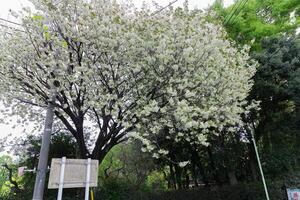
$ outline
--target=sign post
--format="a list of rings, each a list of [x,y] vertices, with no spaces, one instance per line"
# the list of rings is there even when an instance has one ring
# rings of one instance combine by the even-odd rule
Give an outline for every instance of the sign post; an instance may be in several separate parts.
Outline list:
[[[61,161],[61,165],[59,179],[59,186],[57,200],[62,200],[63,187],[64,181],[65,163],[66,165],[66,157],[63,157]]]
[[[85,194],[85,200],[89,200],[89,189],[90,175],[90,170],[91,160],[92,159],[88,158],[87,163],[87,168],[86,179]]]

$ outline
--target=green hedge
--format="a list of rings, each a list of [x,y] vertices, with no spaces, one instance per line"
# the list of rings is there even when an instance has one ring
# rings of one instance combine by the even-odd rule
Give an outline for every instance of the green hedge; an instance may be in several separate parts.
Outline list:
[[[95,194],[95,200],[266,200],[264,190],[261,182],[248,184],[241,184],[234,186],[228,186],[204,188],[190,189],[189,190],[155,191],[147,186],[146,185],[136,188],[124,181],[116,180],[106,181],[100,188],[94,190]],[[278,182],[274,182],[268,183],[268,187],[271,200],[287,200],[285,186],[285,184],[291,187],[300,187],[300,182],[285,182],[282,181]],[[63,197],[64,200],[77,200],[83,199],[84,193],[83,188],[81,192],[77,189],[65,189]],[[50,191],[46,191],[46,200],[52,200],[56,199],[57,192],[55,189]],[[16,197],[0,198],[2,200],[27,200],[30,198],[23,194],[21,198]]]
[[[97,192],[95,200],[265,200],[265,194],[263,188],[262,183],[258,182],[260,183],[243,184],[232,186],[212,187],[208,188],[194,189],[184,190],[153,192],[148,191],[150,190],[141,191],[137,191],[132,188],[126,186],[126,183],[121,185],[116,184],[108,185],[103,189]],[[269,183],[268,186],[270,197],[273,200],[287,200],[285,186],[281,181],[276,183]]]
[[[261,182],[256,184],[239,185],[233,186],[226,186],[215,188],[209,188],[195,189],[175,191],[161,192],[163,193],[156,194],[149,198],[149,200],[203,200],[260,200],[265,200],[265,194]],[[284,187],[279,184],[273,184],[269,186],[270,196],[271,200],[286,200],[286,193]]]

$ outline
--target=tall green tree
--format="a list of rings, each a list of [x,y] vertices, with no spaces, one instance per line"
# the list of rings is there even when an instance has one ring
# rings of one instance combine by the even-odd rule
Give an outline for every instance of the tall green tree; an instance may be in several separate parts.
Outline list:
[[[262,40],[262,51],[253,55],[261,65],[254,78],[255,82],[250,97],[261,101],[261,109],[258,114],[259,120],[259,124],[256,130],[256,135],[257,139],[261,139],[263,144],[262,148],[266,154],[265,161],[271,165],[273,170],[274,175],[297,168],[299,148],[296,147],[299,145],[299,118],[300,114],[299,109],[299,92],[300,49],[299,36],[291,36],[280,38],[270,38]]]
[[[297,31],[295,30],[300,27],[300,4],[299,0],[284,0],[286,1],[278,0],[238,0],[233,4],[230,7],[224,8],[222,1],[217,0],[212,7],[213,10],[216,11],[224,25],[231,38],[243,44],[247,43],[249,44],[251,40],[255,39],[255,43],[252,46],[253,49],[260,49],[260,40],[265,37],[274,36],[280,34],[293,34]]]

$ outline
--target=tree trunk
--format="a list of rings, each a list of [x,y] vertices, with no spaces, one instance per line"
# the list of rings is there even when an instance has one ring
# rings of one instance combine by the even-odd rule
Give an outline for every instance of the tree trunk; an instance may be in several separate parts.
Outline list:
[[[191,162],[192,166],[191,170],[192,172],[192,178],[194,182],[195,186],[196,187],[200,186],[198,184],[198,180],[196,179],[198,179],[196,167],[195,161],[192,160]]]
[[[207,150],[209,160],[210,168],[211,168],[214,179],[217,185],[221,185],[221,182],[219,178],[217,170],[215,164],[212,153],[211,147],[209,146],[208,145]]]
[[[173,169],[173,165],[171,164],[169,165],[170,171],[170,178],[173,183],[173,186],[175,190],[177,189],[176,184],[175,174]]]
[[[185,168],[185,188],[188,189],[190,184],[190,178],[188,172],[187,168],[186,170]]]
[[[201,162],[199,162],[198,161],[197,166],[199,170],[202,175],[203,182],[205,185],[205,187],[208,187],[209,186],[209,182],[205,172],[204,170]]]
[[[236,175],[234,171],[230,170],[228,173],[228,177],[229,179],[230,185],[234,185],[238,184],[238,181]]]
[[[175,169],[175,174],[177,186],[177,189],[181,189],[183,188],[182,181],[182,169],[179,167],[175,165],[174,167]]]
[[[258,178],[257,165],[255,153],[252,140],[251,141],[248,145],[248,148],[249,162],[251,172],[252,180],[254,181],[258,181]]]

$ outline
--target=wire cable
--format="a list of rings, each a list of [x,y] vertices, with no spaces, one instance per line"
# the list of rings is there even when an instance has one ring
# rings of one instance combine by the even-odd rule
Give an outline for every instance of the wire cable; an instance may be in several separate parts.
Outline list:
[[[238,6],[238,1],[237,3],[233,4],[233,6],[232,6],[230,11],[228,11],[230,12],[226,14],[223,21],[223,24],[225,24],[225,22],[230,15],[232,15],[232,14],[236,8],[237,4]]]
[[[232,24],[236,24],[234,22],[237,18],[238,16],[244,8],[246,4],[248,1],[249,0],[245,0],[244,3],[241,8],[232,20]]]
[[[8,29],[11,29],[17,31],[26,33],[24,32],[26,31],[16,28],[3,24],[0,23],[0,26],[4,27]]]
[[[3,21],[13,24],[20,26],[22,26],[22,24],[8,20],[5,19],[0,17],[0,20]]]
[[[225,25],[227,25],[230,21],[232,18],[236,13],[237,11],[239,13],[243,7],[242,5],[241,9],[240,7],[242,4],[245,5],[245,4],[242,3],[244,3],[246,3],[244,2],[248,0],[239,0],[241,1],[237,2],[237,6],[233,13],[232,14],[229,18],[224,24]]]
[[[165,9],[173,5],[174,4],[180,0],[175,0],[171,2],[166,6],[153,13],[152,16],[153,16],[161,12]]]

